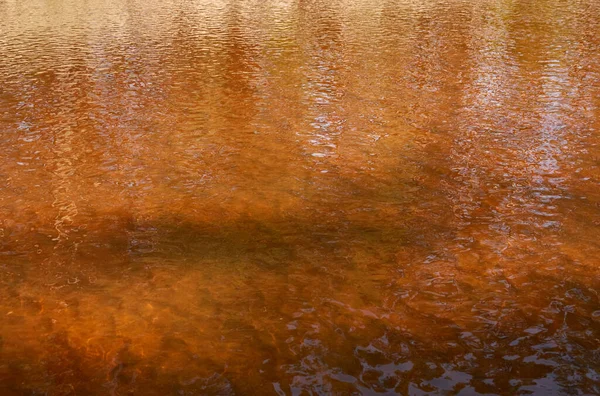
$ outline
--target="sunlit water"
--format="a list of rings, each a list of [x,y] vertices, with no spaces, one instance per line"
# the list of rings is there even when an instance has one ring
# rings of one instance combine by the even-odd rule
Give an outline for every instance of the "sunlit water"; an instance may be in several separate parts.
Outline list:
[[[0,393],[44,395],[361,394],[599,394],[600,382],[600,2],[593,0],[349,0],[277,1],[2,0],[0,10]]]

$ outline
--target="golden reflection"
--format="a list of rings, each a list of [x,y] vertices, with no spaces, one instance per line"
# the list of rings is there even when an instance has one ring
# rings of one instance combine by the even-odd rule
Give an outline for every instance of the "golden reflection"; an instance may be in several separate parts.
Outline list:
[[[600,12],[595,2],[524,1],[394,0],[376,3],[359,0],[311,1],[132,1],[86,2],[32,0],[0,3],[0,126],[3,131],[0,200],[0,394],[269,394],[338,393],[439,394],[600,393],[596,339],[600,338],[599,265],[600,242],[598,144],[600,89],[598,38],[594,35]]]

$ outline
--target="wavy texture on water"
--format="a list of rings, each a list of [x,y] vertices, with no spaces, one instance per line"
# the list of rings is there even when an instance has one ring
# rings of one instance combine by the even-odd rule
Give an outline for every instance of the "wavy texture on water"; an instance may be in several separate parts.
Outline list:
[[[0,394],[262,394],[600,394],[600,71],[600,5],[594,0],[561,1],[467,0],[147,1],[6,0],[0,3],[0,330]]]

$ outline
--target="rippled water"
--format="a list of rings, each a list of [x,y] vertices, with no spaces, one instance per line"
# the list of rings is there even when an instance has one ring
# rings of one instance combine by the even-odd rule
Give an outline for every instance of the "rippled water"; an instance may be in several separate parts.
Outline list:
[[[594,0],[315,0],[309,1],[191,0],[5,0],[0,2],[0,387],[2,395],[137,394],[145,395],[254,394],[600,394],[600,38],[600,3]]]

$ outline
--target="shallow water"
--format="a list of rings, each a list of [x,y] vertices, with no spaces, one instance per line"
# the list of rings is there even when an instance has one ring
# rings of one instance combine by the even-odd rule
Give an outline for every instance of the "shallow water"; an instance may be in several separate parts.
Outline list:
[[[600,3],[593,0],[389,0],[237,1],[137,0],[0,0],[0,393],[47,395],[352,394],[600,394],[600,99]]]

